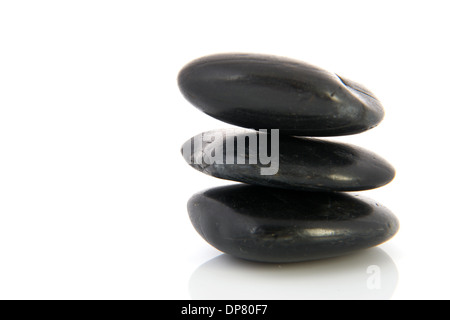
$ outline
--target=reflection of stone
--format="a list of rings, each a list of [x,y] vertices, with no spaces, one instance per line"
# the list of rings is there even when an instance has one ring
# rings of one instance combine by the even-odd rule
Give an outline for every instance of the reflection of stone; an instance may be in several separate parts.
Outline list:
[[[363,300],[390,299],[394,293],[398,280],[398,272],[392,259],[382,250],[377,247],[350,255],[325,260],[282,265],[268,264],[263,264],[236,259],[227,255],[221,255],[201,265],[191,276],[189,283],[189,290],[192,299],[238,299],[272,300],[283,299],[289,300],[314,299],[327,299]]]

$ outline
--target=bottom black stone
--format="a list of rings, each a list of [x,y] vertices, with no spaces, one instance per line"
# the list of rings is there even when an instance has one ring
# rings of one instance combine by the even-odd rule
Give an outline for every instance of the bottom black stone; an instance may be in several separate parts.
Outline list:
[[[297,262],[332,257],[379,245],[393,237],[399,229],[398,220],[388,209],[368,199],[364,199],[356,195],[337,193],[324,193],[287,190],[238,184],[230,186],[214,188],[194,195],[188,202],[188,211],[194,227],[205,240],[219,250],[236,257],[254,261],[277,263]]]

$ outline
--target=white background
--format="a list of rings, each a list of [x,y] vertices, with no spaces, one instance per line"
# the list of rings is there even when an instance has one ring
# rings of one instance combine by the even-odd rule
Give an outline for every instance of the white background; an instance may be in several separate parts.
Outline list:
[[[251,299],[350,298],[437,299],[450,298],[449,257],[448,153],[450,48],[449,41],[450,22],[447,1],[84,1],[18,1],[0,1],[0,299],[147,299],[246,298]],[[176,81],[178,71],[188,62],[198,57],[219,52],[250,52],[282,55],[311,63],[363,84],[376,94],[386,108],[386,118],[379,127],[360,135],[334,138],[373,150],[391,162],[397,169],[397,178],[386,187],[362,193],[389,207],[401,220],[401,230],[394,239],[376,249],[339,259],[293,265],[273,266],[245,263],[223,256],[199,237],[191,225],[186,210],[186,201],[197,191],[229,183],[203,175],[187,166],[180,153],[181,143],[203,130],[230,127],[205,115],[190,105],[179,93]],[[380,266],[383,287],[377,291],[367,289],[367,268],[371,265]]]

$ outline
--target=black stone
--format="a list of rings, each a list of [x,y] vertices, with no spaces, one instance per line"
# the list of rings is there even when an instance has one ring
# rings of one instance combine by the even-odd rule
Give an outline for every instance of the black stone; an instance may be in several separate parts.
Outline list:
[[[377,126],[384,118],[384,109],[374,94],[361,85],[319,68],[299,61],[268,55],[246,54],[219,54],[205,57],[194,61],[183,68],[179,74],[178,81],[181,92],[191,103],[208,115],[228,123],[242,127],[256,129],[279,129],[282,134],[305,136],[335,136],[359,133]]]
[[[271,166],[261,164],[259,157],[256,164],[249,164],[249,150],[254,150],[247,141],[244,152],[239,153],[236,145],[234,149],[234,155],[232,163],[226,161],[227,144],[232,144],[250,134],[255,134],[259,142],[257,147],[259,155],[261,139],[271,140],[270,135],[249,130],[243,130],[237,131],[231,129],[213,131],[201,134],[187,141],[182,148],[186,161],[194,168],[206,174],[219,178],[263,186],[312,191],[356,191],[367,190],[383,186],[393,180],[395,176],[395,170],[388,162],[374,153],[358,147],[346,144],[321,140],[321,139],[280,136],[279,143],[279,168],[277,173],[272,175],[261,175],[261,169]],[[200,148],[195,149],[192,140],[202,140],[202,137],[210,136],[223,137],[221,141],[204,142]],[[213,162],[211,155],[216,156],[214,152],[220,152],[221,147],[223,152],[221,156],[222,164]]]
[[[236,257],[254,261],[278,263],[297,262],[332,257],[379,245],[395,235],[399,227],[398,219],[387,209],[372,201],[348,194],[336,193],[305,192],[244,185],[243,184],[211,189],[193,196],[188,203],[189,216],[196,230],[206,241],[219,250]]]

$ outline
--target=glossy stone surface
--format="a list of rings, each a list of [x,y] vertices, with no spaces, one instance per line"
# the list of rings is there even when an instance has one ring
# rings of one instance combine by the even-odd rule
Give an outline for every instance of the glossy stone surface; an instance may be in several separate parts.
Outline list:
[[[399,229],[399,223],[395,216],[387,209],[373,201],[348,194],[336,193],[305,192],[253,186],[241,184],[211,189],[195,195],[188,201],[188,212],[193,225],[198,232],[206,241],[219,250],[236,257],[254,261],[278,263],[297,262],[332,257],[379,245],[393,237]]]
[[[181,92],[192,104],[208,115],[228,123],[242,127],[256,129],[279,129],[282,134],[302,136],[334,136],[360,133],[378,125],[384,117],[383,107],[373,93],[361,85],[319,68],[296,60],[268,55],[246,54],[219,54],[205,57],[191,62],[180,71],[178,81]]]
[[[201,172],[218,178],[242,182],[255,185],[312,191],[356,191],[367,190],[383,186],[393,180],[395,176],[395,170],[388,162],[374,153],[355,146],[320,139],[280,136],[279,143],[279,167],[277,173],[272,175],[261,175],[261,169],[270,166],[261,164],[259,157],[256,164],[250,164],[249,152],[255,148],[249,148],[249,141],[245,146],[245,152],[238,152],[238,148],[234,147],[233,162],[226,161],[227,150],[226,145],[232,144],[234,139],[242,141],[249,134],[257,135],[259,143],[257,145],[258,155],[262,139],[266,139],[270,143],[271,139],[269,135],[249,130],[236,130],[231,129],[206,132],[190,139],[183,146],[182,151],[185,155],[185,160],[194,168]],[[193,141],[205,140],[214,136],[214,141],[203,143],[200,148],[193,148]],[[222,151],[222,164],[216,162],[210,156]],[[222,136],[222,141],[217,139]]]

